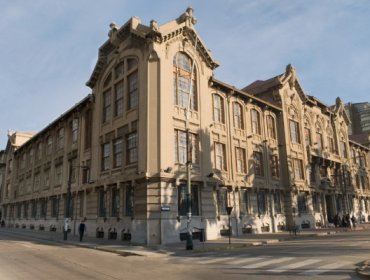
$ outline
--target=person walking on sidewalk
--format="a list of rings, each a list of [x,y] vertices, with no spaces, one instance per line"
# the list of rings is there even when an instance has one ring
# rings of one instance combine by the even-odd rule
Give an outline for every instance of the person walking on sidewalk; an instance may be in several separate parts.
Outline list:
[[[86,230],[86,226],[83,219],[82,221],[81,219],[81,222],[79,226],[79,232],[80,242],[82,242],[84,234]]]

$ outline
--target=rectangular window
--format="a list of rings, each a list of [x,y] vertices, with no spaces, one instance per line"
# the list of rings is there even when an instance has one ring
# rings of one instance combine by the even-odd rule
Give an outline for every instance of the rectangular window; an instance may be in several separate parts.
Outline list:
[[[106,192],[105,193],[104,189],[100,189],[98,195],[98,217],[106,217],[106,204],[105,200]]]
[[[23,218],[27,219],[28,217],[28,204],[29,206],[28,202],[24,202],[23,207]]]
[[[128,76],[128,109],[130,109],[136,107],[138,104],[138,74],[139,73],[135,72]]]
[[[224,105],[222,97],[216,94],[214,94],[213,97],[213,113],[214,121],[220,123],[224,123]]]
[[[279,177],[280,172],[279,167],[279,160],[277,155],[271,155],[270,157],[270,161],[271,175],[272,177],[279,178],[280,176]]]
[[[46,150],[47,155],[51,155],[52,151],[52,148],[53,140],[51,136],[48,136],[47,139],[47,152]]]
[[[313,145],[312,144],[311,135],[311,130],[309,128],[305,127],[304,130],[305,144],[309,146]]]
[[[245,173],[246,169],[245,162],[245,149],[236,147],[235,149],[236,153],[236,162],[237,172],[240,173]]]
[[[267,210],[266,195],[264,191],[259,191],[257,194],[257,201],[258,215],[265,215],[267,212]]]
[[[85,193],[81,192],[78,194],[79,202],[79,217],[84,217],[84,194]]]
[[[85,164],[85,168],[82,169],[83,174],[82,178],[82,182],[83,184],[87,184],[91,182],[90,176],[91,172],[91,160],[86,160]]]
[[[240,213],[246,215],[244,214],[248,214],[250,212],[249,209],[249,195],[247,190],[245,189],[241,189],[240,192]]]
[[[182,164],[186,164],[187,160],[187,147],[186,132],[184,131],[179,130],[175,130],[175,162],[178,163]],[[189,140],[191,144],[189,148],[190,148],[191,161],[193,164],[197,164],[198,162],[199,144],[198,139],[198,135],[191,133],[189,133]]]
[[[40,215],[41,213],[41,218],[45,218],[46,220],[47,212],[47,200],[45,199],[41,199],[40,204],[41,204]]]
[[[84,115],[85,126],[84,129],[85,134],[84,141],[85,143],[84,148],[87,149],[91,148],[92,130],[92,115],[91,110],[87,110]]]
[[[119,190],[116,188],[112,188],[111,191],[111,216],[113,217],[117,217],[119,212]]]
[[[128,164],[132,164],[137,162],[138,160],[137,141],[137,132],[132,132],[126,136],[126,155],[127,155],[126,159],[126,163]]]
[[[311,163],[310,166],[310,182],[312,183],[316,182],[316,165],[315,163]]]
[[[117,83],[115,87],[115,106],[114,115],[117,116],[122,115],[123,113],[123,106],[124,88],[124,84],[122,80],[121,82]]]
[[[293,120],[289,120],[290,128],[290,137],[292,142],[297,144],[300,143],[299,130],[299,123]]]
[[[102,171],[105,171],[110,169],[110,143],[106,143],[102,145]]]
[[[21,217],[22,204],[17,204],[17,218],[20,219]]]
[[[72,132],[72,143],[76,143],[78,138],[78,119],[76,118],[75,117],[72,121],[72,128],[71,126]]]
[[[133,186],[129,185],[125,187],[125,216],[133,217],[134,212],[134,191]]]
[[[64,198],[64,216],[65,218],[69,217],[70,218],[74,216],[74,197],[72,195],[70,196],[69,205],[69,210],[67,210],[68,208],[68,196],[67,194]]]
[[[226,188],[222,188],[217,191],[217,201],[218,215],[227,215],[228,197],[227,190]]]
[[[243,129],[243,121],[242,106],[238,103],[234,102],[233,104],[234,122],[234,127],[238,129]]]
[[[62,180],[63,176],[62,177],[63,170],[63,166],[64,165],[60,164],[56,166],[55,167],[55,185],[60,185],[62,184]]]
[[[323,141],[322,134],[318,132],[316,134],[316,147],[318,150],[322,150],[323,146]]]
[[[313,209],[315,213],[320,213],[320,203],[319,194],[317,193],[313,193],[312,198]]]
[[[115,168],[120,167],[122,166],[123,152],[122,142],[122,138],[118,138],[114,140],[113,144],[114,162],[114,166]]]
[[[104,92],[103,95],[103,123],[104,123],[110,120],[112,115],[111,108],[111,93],[109,89],[108,91]]]
[[[187,194],[187,185],[188,184],[184,183],[178,186],[178,215],[181,216],[186,216],[188,211],[188,206],[186,192]],[[199,205],[198,186],[196,185],[192,185],[191,188],[191,206],[192,216],[199,216]]]
[[[303,193],[299,193],[297,198],[298,206],[298,211],[301,215],[301,213],[306,213],[307,211],[307,197],[306,193],[302,192]]]
[[[216,142],[214,143],[215,153],[215,165],[216,169],[225,171],[227,170],[226,159],[226,148],[225,144],[224,144]]]
[[[302,160],[298,159],[293,159],[293,164],[294,178],[299,180],[303,180],[304,179],[303,170],[303,164]]]
[[[267,116],[266,120],[267,122],[267,136],[271,139],[276,139],[276,134],[275,123],[275,119],[271,116]]]
[[[260,176],[264,176],[264,168],[262,154],[263,153],[255,151],[253,152],[254,166],[254,171],[255,175]]]
[[[282,214],[283,210],[282,212],[281,194],[280,192],[275,192],[274,194],[273,192],[274,206],[274,210],[275,214]]]
[[[31,218],[36,218],[37,212],[37,205],[36,201],[33,200],[31,203],[32,203],[31,206]]]
[[[64,128],[60,128],[58,131],[57,140],[57,149],[62,149],[64,146]]]
[[[251,112],[251,121],[252,133],[255,134],[261,135],[260,117],[260,115],[258,111],[254,109],[252,109]]]
[[[337,153],[337,151],[335,147],[335,143],[333,137],[328,137],[329,149],[330,152],[333,153]]]
[[[53,197],[51,203],[52,203],[51,206],[51,217],[56,218],[58,217],[59,209],[59,198],[55,197]]]
[[[348,156],[347,152],[346,143],[344,141],[340,141],[340,145],[341,155],[343,158],[347,158]]]

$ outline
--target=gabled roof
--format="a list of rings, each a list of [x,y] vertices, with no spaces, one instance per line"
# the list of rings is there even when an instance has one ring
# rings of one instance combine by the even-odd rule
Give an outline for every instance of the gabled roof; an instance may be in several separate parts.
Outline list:
[[[114,22],[110,24],[110,30],[108,34],[109,39],[99,48],[98,60],[90,77],[86,84],[89,88],[93,88],[98,80],[106,65],[108,55],[112,52],[116,50],[120,43],[131,36],[142,39],[144,45],[149,40],[160,44],[164,43],[173,38],[180,35],[186,36],[190,40],[194,46],[197,45],[197,50],[209,68],[214,69],[220,65],[213,59],[211,54],[193,27],[197,20],[193,16],[193,9],[189,7],[180,17],[161,26],[158,26],[155,20],[150,21],[150,26],[143,25],[138,17],[133,17],[122,26],[118,27]]]

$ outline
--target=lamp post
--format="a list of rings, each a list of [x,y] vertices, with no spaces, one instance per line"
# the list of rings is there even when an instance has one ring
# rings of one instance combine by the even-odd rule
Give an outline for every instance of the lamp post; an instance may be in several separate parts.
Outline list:
[[[231,220],[230,218],[231,212],[233,208],[232,206],[227,206],[226,209],[228,216],[228,220],[229,236],[229,245],[231,245],[231,231],[232,233],[231,224]]]
[[[88,169],[91,167],[85,166],[73,166],[72,163],[72,159],[70,159],[69,162],[69,172],[68,176],[67,189],[66,214],[64,222],[63,233],[63,240],[67,240],[68,238],[68,232],[70,224],[71,219],[70,215],[71,213],[70,212],[71,192],[72,176],[72,172],[74,167],[77,168]]]

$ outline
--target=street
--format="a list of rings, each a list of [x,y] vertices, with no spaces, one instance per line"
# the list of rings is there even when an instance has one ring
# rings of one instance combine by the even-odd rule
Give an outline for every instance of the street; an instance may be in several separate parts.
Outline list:
[[[203,252],[181,251],[170,254],[164,254],[153,257],[143,256],[123,256],[111,253],[42,240],[31,240],[10,232],[0,232],[0,279],[10,280],[21,279],[153,279],[298,279],[359,279],[354,270],[359,263],[370,258],[370,230],[339,233],[334,235],[310,237],[261,246],[253,246],[229,251]]]

